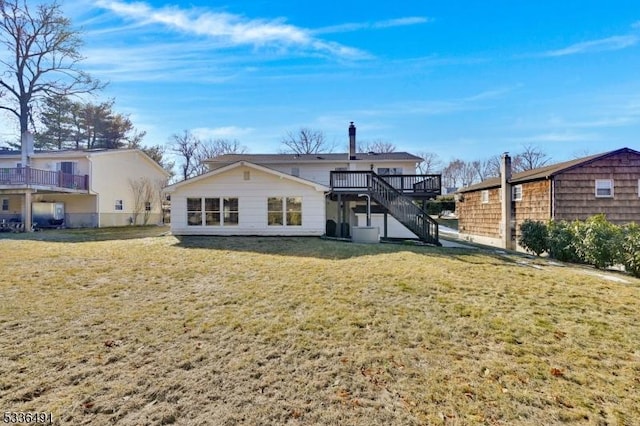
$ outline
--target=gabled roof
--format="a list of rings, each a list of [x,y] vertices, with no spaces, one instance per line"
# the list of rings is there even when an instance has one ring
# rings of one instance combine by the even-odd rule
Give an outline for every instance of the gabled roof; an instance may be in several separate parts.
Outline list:
[[[291,163],[330,162],[369,161],[410,161],[421,162],[423,158],[404,152],[393,152],[389,153],[356,153],[356,159],[350,161],[348,153],[329,153],[307,154],[225,154],[205,160],[205,162],[212,163],[231,163],[239,161],[247,161],[256,164]]]
[[[165,191],[170,193],[181,187],[224,173],[239,167],[248,167],[257,170],[285,179],[313,187],[316,191],[326,192],[330,191],[330,188],[315,182],[294,176],[263,166],[246,161],[238,161],[231,164],[202,174],[176,183],[165,187]]]
[[[513,174],[510,183],[515,184],[531,181],[548,179],[556,175],[577,167],[583,166],[592,162],[614,155],[622,153],[631,153],[640,156],[640,152],[627,148],[623,148],[616,150],[559,163],[525,171]],[[485,180],[482,182],[459,189],[457,192],[469,192],[491,188],[500,187],[501,182],[499,177],[494,177]]]

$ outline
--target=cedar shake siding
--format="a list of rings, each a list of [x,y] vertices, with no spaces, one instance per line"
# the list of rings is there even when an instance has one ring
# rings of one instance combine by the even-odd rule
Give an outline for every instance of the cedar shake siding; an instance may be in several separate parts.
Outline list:
[[[618,224],[624,224],[632,222],[640,223],[640,152],[627,148],[623,148],[618,150],[573,160],[523,172],[513,174],[508,185],[522,195],[521,199],[511,201],[512,222],[506,226],[512,229],[512,236],[516,241],[520,234],[519,227],[527,219],[546,222],[551,219],[558,220],[584,220],[591,216],[603,213],[609,221]],[[500,202],[501,182],[500,178],[491,178],[482,182],[459,190],[459,200],[456,206],[459,219],[459,229],[461,237],[473,241],[504,247],[505,242],[501,241],[502,213]],[[483,191],[489,191],[488,202],[483,202]]]
[[[640,223],[640,198],[638,192],[638,188],[640,177],[640,156],[627,152],[623,152],[562,172],[554,177],[554,217],[558,220],[581,220],[598,213],[604,213],[609,221],[618,224],[633,222]],[[605,180],[609,179],[613,180],[613,197],[595,197],[595,180]]]
[[[488,203],[482,203],[482,191],[469,192],[463,195],[463,200],[456,203],[456,211],[459,218],[458,227],[461,233],[496,238],[500,236],[500,221],[501,217],[500,188],[487,189],[489,194]]]
[[[520,226],[526,219],[546,222],[551,218],[550,189],[550,180],[528,182],[514,185],[522,185],[522,200],[512,202],[512,216],[515,221],[515,228],[516,242],[520,235]]]

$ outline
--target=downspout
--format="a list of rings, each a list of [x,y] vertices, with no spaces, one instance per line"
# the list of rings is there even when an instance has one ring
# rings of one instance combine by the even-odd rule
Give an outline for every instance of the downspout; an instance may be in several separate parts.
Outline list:
[[[552,175],[550,178],[550,219],[554,220],[555,218],[555,180]]]
[[[502,248],[507,249],[513,249],[511,222],[512,216],[512,203],[511,182],[512,173],[510,156],[505,152],[501,158],[501,187],[502,191],[501,214],[501,221],[500,225],[502,234],[501,236]]]
[[[93,190],[93,164],[90,155],[87,155],[86,157],[89,163],[89,187],[88,189],[90,194],[96,194],[96,200],[95,209],[97,217],[97,227],[99,228],[101,227],[100,202],[100,194]]]

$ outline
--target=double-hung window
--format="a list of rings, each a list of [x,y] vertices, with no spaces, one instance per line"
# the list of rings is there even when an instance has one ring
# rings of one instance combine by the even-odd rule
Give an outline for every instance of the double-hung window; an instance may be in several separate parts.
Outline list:
[[[523,196],[522,185],[514,185],[512,188],[512,201],[521,201]]]
[[[481,202],[482,204],[486,204],[489,203],[489,190],[482,190],[481,193]]]

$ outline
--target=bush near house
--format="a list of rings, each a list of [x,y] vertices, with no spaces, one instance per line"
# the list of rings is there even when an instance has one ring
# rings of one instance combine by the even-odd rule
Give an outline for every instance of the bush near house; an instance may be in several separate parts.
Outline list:
[[[640,276],[640,226],[634,223],[623,226],[618,226],[607,221],[605,215],[600,214],[589,217],[586,221],[550,221],[546,224],[539,221],[526,220],[520,226],[521,235],[518,243],[528,251],[540,255],[545,252],[552,258],[562,261],[590,264],[600,269],[619,264],[623,264],[627,272],[635,276]]]

